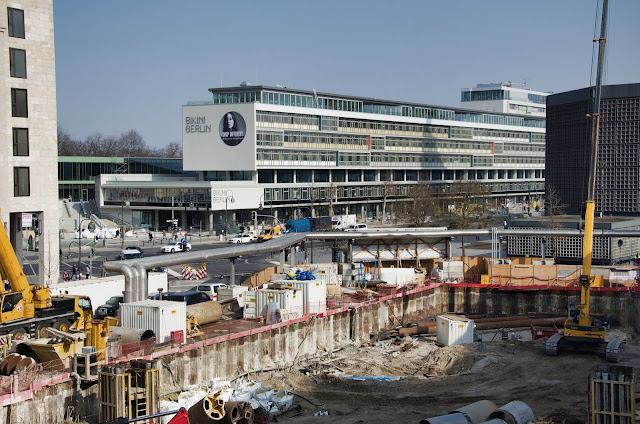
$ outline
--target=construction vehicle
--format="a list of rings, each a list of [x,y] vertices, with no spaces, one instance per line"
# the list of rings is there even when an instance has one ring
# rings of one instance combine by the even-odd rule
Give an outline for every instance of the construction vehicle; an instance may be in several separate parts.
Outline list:
[[[596,83],[591,113],[588,115],[591,121],[591,136],[585,216],[583,251],[583,266],[580,278],[581,292],[580,304],[570,305],[568,318],[565,322],[563,333],[559,332],[548,338],[545,347],[546,354],[555,355],[561,350],[572,351],[593,352],[605,355],[607,360],[614,362],[619,360],[621,346],[626,340],[616,337],[606,342],[607,326],[601,320],[590,313],[590,289],[595,280],[591,272],[593,245],[595,205],[596,171],[598,144],[598,138],[600,114],[600,103],[602,80],[602,75],[608,6],[608,0],[604,0],[600,38],[592,40],[599,43],[599,48]]]
[[[0,232],[0,274],[3,280],[7,280],[11,290],[7,291],[4,284],[0,284],[0,336],[11,333],[13,340],[21,340],[28,337],[35,338],[45,334],[46,328],[53,328],[63,331],[71,329],[84,330],[90,329],[93,313],[90,299],[86,296],[63,295],[52,297],[50,289],[43,286],[30,285],[22,269],[4,227]]]

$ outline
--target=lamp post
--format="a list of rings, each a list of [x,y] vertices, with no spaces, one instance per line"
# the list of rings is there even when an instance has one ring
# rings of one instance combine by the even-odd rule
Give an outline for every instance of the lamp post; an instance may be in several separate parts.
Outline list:
[[[81,219],[81,217],[79,213],[78,226],[78,259],[77,272],[80,273],[81,271],[81,251],[82,229],[82,223],[86,221],[92,222],[92,218],[87,218]],[[78,279],[80,279],[79,275],[78,274]]]
[[[130,202],[131,201],[122,199],[121,208],[121,235],[120,233],[121,239],[120,237],[121,243],[121,249],[123,249],[124,239],[124,227],[125,229],[124,222],[125,224],[124,217],[124,209],[125,203],[128,208],[130,206]]]
[[[226,190],[225,193],[225,240],[228,236],[227,231],[229,227],[228,222],[228,201],[230,200],[232,204],[233,202],[234,204],[235,200],[233,196],[233,191],[231,190]]]

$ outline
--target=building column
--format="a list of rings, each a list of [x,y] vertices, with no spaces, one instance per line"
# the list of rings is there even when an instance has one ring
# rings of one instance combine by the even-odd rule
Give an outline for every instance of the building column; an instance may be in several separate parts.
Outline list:
[[[181,210],[181,217],[180,221],[182,224],[183,230],[187,231],[187,214],[186,210]]]
[[[156,209],[154,212],[154,231],[158,232],[160,227],[159,226],[159,211]]]
[[[213,211],[209,211],[207,212],[208,216],[208,219],[209,235],[211,235],[213,231],[214,221],[214,215]]]

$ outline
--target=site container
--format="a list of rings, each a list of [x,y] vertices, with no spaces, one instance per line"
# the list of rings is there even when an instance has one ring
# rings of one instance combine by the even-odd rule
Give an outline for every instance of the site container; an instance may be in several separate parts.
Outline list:
[[[240,307],[243,307],[245,303],[245,295],[248,290],[248,286],[238,286],[236,285],[218,289],[218,302],[222,302],[230,300],[236,298]]]
[[[457,280],[462,281],[464,278],[464,270],[462,261],[438,261],[438,272],[441,279],[446,280]]]
[[[469,343],[473,343],[474,337],[474,321],[466,318],[458,316],[446,314],[437,316],[437,344],[444,346]]]
[[[267,322],[284,321],[296,318],[301,317],[303,313],[303,299],[302,290],[298,289],[286,289],[282,290],[274,289],[259,289],[261,290],[247,292],[244,313],[244,318],[252,318],[261,315],[273,314],[278,317],[267,317]]]
[[[145,300],[136,302],[121,304],[121,327],[132,328],[143,330],[151,330],[155,333],[157,343],[163,343],[172,341],[171,333],[175,331],[182,331],[182,335],[186,335],[186,303],[161,300]],[[183,336],[183,344],[185,341],[185,336]]]
[[[326,312],[326,285],[324,281],[318,279],[314,280],[283,280],[273,282],[275,283],[279,283],[291,288],[297,288],[302,290],[303,304],[304,305],[303,312],[305,314],[317,314]]]

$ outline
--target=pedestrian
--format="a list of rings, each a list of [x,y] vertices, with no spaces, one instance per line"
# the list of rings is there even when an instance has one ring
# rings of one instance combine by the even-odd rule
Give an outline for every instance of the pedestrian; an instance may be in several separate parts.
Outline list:
[[[77,279],[77,273],[78,271],[76,265],[74,264],[71,269],[71,280],[73,280]]]
[[[65,282],[69,280],[69,276],[67,271],[65,269],[63,276],[63,281],[65,281]]]
[[[87,264],[85,269],[86,273],[86,279],[89,279],[90,275],[90,268]]]
[[[60,258],[62,258],[62,250],[60,247],[59,252]]]
[[[152,242],[153,240],[153,234],[150,232],[148,236],[149,238],[149,242]]]
[[[164,241],[166,237],[166,232],[164,229],[162,232],[162,240]]]

